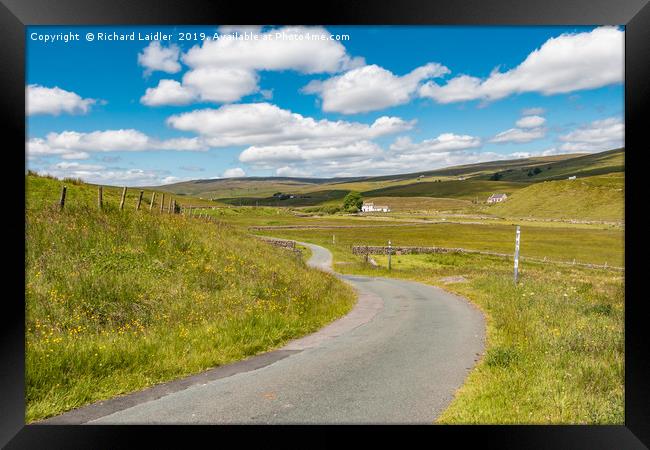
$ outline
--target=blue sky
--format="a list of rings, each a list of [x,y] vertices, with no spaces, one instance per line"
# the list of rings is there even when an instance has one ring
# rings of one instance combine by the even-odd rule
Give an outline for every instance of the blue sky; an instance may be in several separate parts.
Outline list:
[[[623,146],[623,27],[569,27],[341,26],[319,27],[31,27],[27,28],[27,164],[30,169],[59,176],[76,176],[92,182],[126,185],[152,185],[192,179],[237,176],[309,176],[322,177],[403,173],[481,161],[565,153],[602,151]],[[171,37],[164,41],[139,40],[158,31]],[[101,40],[100,33],[127,39]],[[63,41],[71,33],[79,39]]]

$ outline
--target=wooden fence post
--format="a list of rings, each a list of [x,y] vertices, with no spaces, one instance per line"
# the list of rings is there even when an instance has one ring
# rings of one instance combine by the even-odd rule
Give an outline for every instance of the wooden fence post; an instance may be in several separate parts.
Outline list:
[[[139,197],[137,202],[136,211],[139,211],[141,204],[143,196],[144,191],[142,190],[140,190]]]
[[[120,204],[120,210],[123,210],[125,200],[127,189],[126,185],[123,189]]]
[[[155,195],[155,191],[154,191],[151,198],[149,210],[151,211],[153,207],[154,203]]]
[[[103,188],[100,184],[100,186],[98,186],[98,209],[101,210],[103,209]]]
[[[165,194],[163,192],[162,194],[160,206],[160,212],[162,213],[163,211],[165,198]]]
[[[60,209],[63,210],[64,208],[66,196],[67,187],[64,185],[62,188],[59,204]]]
[[[167,213],[169,214],[171,213],[172,201],[172,197],[170,197],[167,209]]]

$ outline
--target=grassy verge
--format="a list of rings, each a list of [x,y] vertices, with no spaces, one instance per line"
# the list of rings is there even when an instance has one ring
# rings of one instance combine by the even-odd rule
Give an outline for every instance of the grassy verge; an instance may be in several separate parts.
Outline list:
[[[468,298],[483,310],[487,318],[487,353],[470,375],[450,406],[439,419],[440,423],[461,424],[523,423],[538,424],[622,424],[624,420],[624,274],[615,272],[526,262],[522,264],[520,283],[515,287],[512,278],[512,261],[479,255],[460,255],[456,254],[392,256],[392,271],[386,271],[386,256],[373,256],[380,266],[374,269],[349,253],[349,246],[338,244],[344,237],[337,235],[337,245],[332,245],[325,234],[318,236],[311,231],[292,232],[294,238],[323,245],[333,251],[335,262],[347,262],[336,266],[339,272],[403,278],[436,285]],[[445,277],[462,276],[467,282],[446,283]],[[288,239],[288,232],[277,233]]]
[[[92,204],[70,201],[63,212],[51,206],[57,197],[61,182],[30,177],[27,184],[26,243],[26,422],[32,422],[76,407],[237,360],[281,346],[290,339],[312,332],[348,312],[354,303],[353,290],[332,276],[307,268],[303,261],[257,240],[233,228],[172,215],[151,214],[147,211],[118,211],[111,203],[101,212]],[[88,187],[69,185],[69,194]],[[38,182],[38,190],[30,189],[32,180]]]

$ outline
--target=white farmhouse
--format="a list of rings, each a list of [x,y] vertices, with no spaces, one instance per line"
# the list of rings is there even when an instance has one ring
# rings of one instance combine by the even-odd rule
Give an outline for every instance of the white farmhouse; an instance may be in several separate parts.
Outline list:
[[[506,200],[508,196],[504,193],[502,194],[493,194],[487,199],[487,203],[489,204],[502,202]]]
[[[388,206],[382,205],[374,205],[374,203],[370,202],[364,202],[362,205],[361,211],[364,212],[390,212],[390,208]]]

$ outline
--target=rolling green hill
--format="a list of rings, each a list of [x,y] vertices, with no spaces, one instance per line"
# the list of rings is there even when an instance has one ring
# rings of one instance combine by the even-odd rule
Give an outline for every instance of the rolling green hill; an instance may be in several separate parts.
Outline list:
[[[618,173],[612,174],[566,180],[548,181],[533,184],[512,194],[505,202],[487,207],[484,211],[503,217],[524,217],[613,221],[624,221],[624,173]]]
[[[319,178],[255,177],[189,181],[158,187],[156,189],[208,199],[212,199],[233,205],[258,205],[300,207],[336,203],[352,190],[361,192],[365,198],[378,197],[426,197],[484,201],[491,193],[504,192],[509,195],[534,183],[550,180],[561,180],[572,176],[583,177],[624,172],[624,149],[618,149],[598,153],[559,155],[479,163],[406,174],[325,179]],[[282,200],[272,197],[276,192],[296,196]]]
[[[194,180],[155,187],[157,189],[174,193],[181,193],[208,198],[270,197],[277,192],[303,192],[307,190],[315,190],[322,189],[322,185],[330,184],[333,179],[311,178],[267,177],[243,177],[241,178],[209,179]],[[342,182],[358,180],[360,178],[337,178],[336,180]]]
[[[480,180],[470,180],[461,181],[433,182],[421,182],[379,189],[363,192],[363,197],[424,197],[436,197],[472,200],[478,197],[479,201],[485,201],[487,197],[493,193],[498,192],[504,192],[508,194],[527,186],[527,184],[516,182],[511,182]]]
[[[541,181],[566,179],[570,176],[583,177],[613,173],[624,172],[624,149],[618,149],[592,154],[575,156],[571,158],[554,161],[540,158],[532,158],[519,161],[525,161],[529,163],[516,167],[507,167],[499,168],[495,167],[492,173],[481,176],[481,178],[487,178],[497,172],[502,176],[499,180],[508,181],[537,182]],[[540,169],[538,173],[527,174],[536,168]]]

